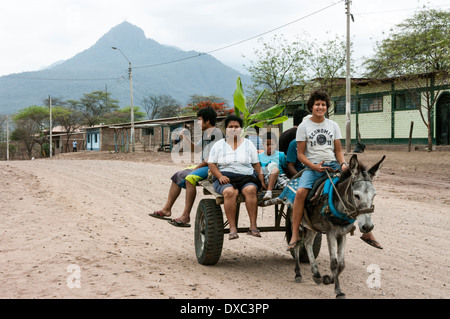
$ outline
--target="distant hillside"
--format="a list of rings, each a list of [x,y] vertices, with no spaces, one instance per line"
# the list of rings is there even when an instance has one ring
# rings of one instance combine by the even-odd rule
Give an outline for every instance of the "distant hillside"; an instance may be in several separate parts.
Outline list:
[[[133,89],[134,105],[140,105],[140,101],[145,97],[151,94],[169,94],[184,105],[188,103],[189,96],[194,94],[205,95],[215,95],[226,98],[232,106],[232,98],[238,75],[243,79],[244,84],[249,84],[249,78],[235,70],[225,65],[210,55],[202,55],[198,52],[192,51],[183,51],[173,46],[162,45],[152,39],[146,38],[143,30],[127,22],[123,22],[112,29],[102,37],[90,48],[63,62],[58,62],[46,69],[40,71],[19,73],[0,77],[0,113],[12,113],[20,109],[34,104],[39,106],[49,95],[66,99],[79,99],[83,93],[107,89],[114,99],[118,99],[122,107],[130,104],[130,91],[128,77],[128,63],[124,56],[117,50],[113,50],[112,46],[120,49],[132,63],[133,73]],[[182,60],[174,63],[166,63],[178,60]]]

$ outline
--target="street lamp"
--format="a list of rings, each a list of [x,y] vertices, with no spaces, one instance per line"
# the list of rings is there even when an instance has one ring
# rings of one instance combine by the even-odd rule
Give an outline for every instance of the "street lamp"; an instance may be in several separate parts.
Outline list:
[[[130,136],[132,147],[132,152],[135,152],[135,140],[134,135],[135,137],[134,126],[134,116],[133,101],[133,97],[132,78],[132,68],[131,63],[124,53],[119,49],[121,48],[113,47],[111,48],[114,50],[118,50],[125,58],[128,61],[129,65],[129,70],[130,90],[130,98],[131,118],[131,132]]]

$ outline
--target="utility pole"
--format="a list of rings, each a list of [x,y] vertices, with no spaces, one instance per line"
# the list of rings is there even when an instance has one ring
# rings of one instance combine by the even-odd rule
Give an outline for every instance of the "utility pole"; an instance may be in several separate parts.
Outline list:
[[[131,119],[131,133],[132,149],[133,154],[135,151],[135,136],[134,117],[133,94],[132,75],[132,69],[131,62],[129,62],[129,70],[130,90],[130,99]]]
[[[52,155],[52,103],[50,95],[49,96],[49,106],[50,112],[49,110],[50,116],[50,139],[49,156],[51,159]]]
[[[347,13],[346,11],[347,19],[347,37],[346,60],[347,64],[346,73],[346,153],[351,153],[351,86],[350,63],[350,20],[351,16],[350,9],[351,0],[346,0],[346,5]]]
[[[7,140],[6,155],[6,160],[9,161],[9,115],[6,115],[6,136]]]
[[[130,113],[131,119],[131,132],[130,136],[132,147],[132,152],[135,152],[135,132],[134,119],[133,98],[132,74],[132,66],[131,62],[122,51],[120,48],[114,47],[111,48],[114,50],[118,50],[125,58],[128,61],[129,65],[129,70],[130,90],[130,103],[131,115]]]

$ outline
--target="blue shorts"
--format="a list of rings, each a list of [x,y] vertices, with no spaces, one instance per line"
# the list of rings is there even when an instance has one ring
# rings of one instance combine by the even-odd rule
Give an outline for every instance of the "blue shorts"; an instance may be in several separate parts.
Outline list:
[[[226,188],[231,187],[233,187],[233,185],[229,183],[230,184],[223,184],[225,185],[220,184],[220,181],[214,177],[213,187],[216,192],[220,194],[223,194],[223,192]],[[243,175],[239,174],[238,174],[230,172],[222,172],[222,175],[232,178],[233,177],[238,177]],[[241,190],[250,185],[252,185],[256,187],[257,190],[258,188],[258,187],[255,183],[249,182],[245,184],[238,190],[241,192]],[[254,176],[256,177],[255,173]]]
[[[306,169],[302,174],[300,178],[299,184],[299,188],[311,189],[315,181],[322,176],[326,174],[325,172],[321,173],[313,170],[311,169]],[[326,162],[321,166],[326,167],[330,167],[334,170],[339,170],[340,168],[340,164],[336,161],[332,161],[334,162]]]
[[[186,181],[190,182],[192,185],[196,186],[198,182],[207,178],[208,176],[208,172],[209,168],[208,166],[204,166],[195,170],[191,169],[187,169],[179,171],[176,173],[171,177],[172,181],[182,188],[186,188]]]

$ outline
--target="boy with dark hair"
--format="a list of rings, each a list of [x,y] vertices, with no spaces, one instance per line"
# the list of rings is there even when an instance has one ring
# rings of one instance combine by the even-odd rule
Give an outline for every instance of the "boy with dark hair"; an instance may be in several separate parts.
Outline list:
[[[210,107],[205,107],[207,108],[200,109],[197,113],[197,118],[202,118],[204,122],[209,122],[211,126],[215,126],[217,118],[217,114],[215,110],[214,109]]]
[[[166,220],[174,226],[181,227],[190,227],[190,213],[196,197],[196,186],[199,181],[207,178],[209,169],[207,162],[210,150],[214,143],[221,139],[223,135],[219,129],[215,127],[217,116],[215,109],[209,108],[200,109],[197,114],[198,122],[203,132],[202,139],[195,147],[197,149],[201,148],[202,154],[201,158],[202,162],[193,169],[185,169],[177,172],[171,177],[172,182],[166,203],[162,209],[149,214],[152,217]],[[186,188],[186,194],[184,211],[180,217],[172,219],[170,217],[172,213],[172,207],[179,196],[182,188]]]
[[[273,132],[267,132],[263,137],[264,152],[258,154],[259,160],[261,164],[263,171],[265,182],[267,186],[267,190],[263,198],[265,200],[272,199],[272,190],[275,188],[284,188],[289,182],[289,180],[283,171],[286,169],[286,158],[284,153],[277,151],[278,142],[277,137]]]
[[[315,181],[323,175],[327,169],[338,170],[344,170],[348,169],[348,164],[345,160],[340,140],[342,137],[338,124],[330,119],[326,118],[327,111],[331,105],[331,101],[329,97],[325,92],[319,91],[313,91],[307,103],[308,110],[311,112],[312,116],[301,123],[298,128],[296,137],[297,149],[297,157],[307,168],[300,177],[299,183],[299,187],[296,192],[292,208],[292,236],[288,248],[290,250],[300,243],[300,235],[299,230],[304,213],[305,200]],[[381,245],[376,241],[372,232],[370,232],[361,236],[361,239],[376,248],[382,249]]]
[[[279,140],[279,151],[283,152],[287,155],[289,145],[291,141],[295,140],[297,128],[305,117],[310,114],[307,110],[299,109],[295,110],[295,111],[293,115],[293,127],[285,131],[280,135]]]

